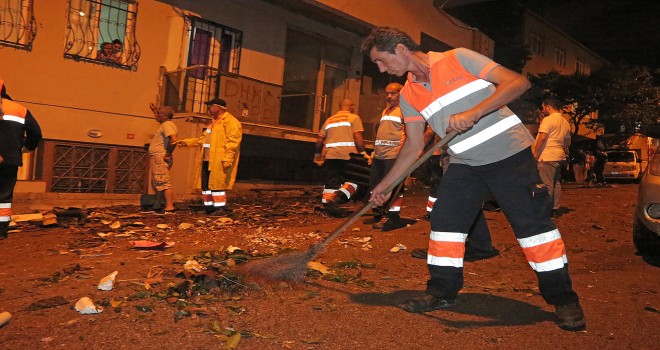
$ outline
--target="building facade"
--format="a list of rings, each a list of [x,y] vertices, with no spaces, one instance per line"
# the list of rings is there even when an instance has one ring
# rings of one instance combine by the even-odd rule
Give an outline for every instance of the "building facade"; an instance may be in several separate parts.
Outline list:
[[[373,27],[387,25],[404,29],[416,40],[431,46],[471,48],[492,57],[494,45],[489,37],[464,25],[433,5],[433,1],[375,0],[334,1],[328,0],[160,0],[9,0],[0,5],[0,60],[4,63],[0,78],[4,79],[10,96],[31,110],[43,128],[44,140],[36,152],[27,157],[21,179],[35,183],[29,191],[89,193],[142,193],[147,190],[147,157],[144,145],[150,141],[157,125],[149,109],[149,103],[173,106],[181,138],[199,136],[208,121],[204,102],[216,97],[224,98],[228,103],[228,110],[242,122],[244,133],[238,179],[295,182],[312,182],[319,179],[318,170],[311,161],[317,133],[324,120],[336,111],[339,99],[350,98],[357,102],[365,124],[377,122],[383,102],[379,93],[389,78],[373,72],[358,50],[361,42]],[[195,150],[177,149],[172,172],[176,195],[194,193],[195,174],[190,174]]]

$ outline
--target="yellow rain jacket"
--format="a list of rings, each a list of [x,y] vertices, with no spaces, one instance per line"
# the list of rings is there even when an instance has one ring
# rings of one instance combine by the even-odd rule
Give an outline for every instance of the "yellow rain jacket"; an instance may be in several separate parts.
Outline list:
[[[206,129],[211,131],[209,150],[209,163],[208,167],[210,171],[209,184],[209,188],[213,190],[231,190],[235,181],[238,167],[240,152],[240,144],[242,140],[242,128],[241,123],[231,114],[226,112],[212,122]],[[189,147],[197,147],[201,146],[197,156],[198,160],[196,170],[199,175],[196,182],[196,188],[201,188],[201,166],[203,159],[206,134],[198,138],[183,139],[178,142],[181,145]],[[228,167],[224,167],[223,162],[232,164]]]

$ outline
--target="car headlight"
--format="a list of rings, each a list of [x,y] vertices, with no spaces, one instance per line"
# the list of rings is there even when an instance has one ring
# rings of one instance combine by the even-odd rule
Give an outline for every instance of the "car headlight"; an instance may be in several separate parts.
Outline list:
[[[659,219],[660,217],[660,204],[651,204],[647,209],[647,213],[651,218],[655,219]]]

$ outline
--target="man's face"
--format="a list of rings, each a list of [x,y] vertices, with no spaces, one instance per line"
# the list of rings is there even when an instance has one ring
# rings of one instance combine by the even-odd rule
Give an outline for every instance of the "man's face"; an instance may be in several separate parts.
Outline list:
[[[160,123],[162,123],[168,120],[169,119],[165,112],[161,111],[156,111],[155,114],[156,121],[157,121]]]
[[[208,106],[209,114],[214,115],[212,116],[217,116],[222,113],[224,112],[224,108],[222,106],[215,104],[213,104]]]
[[[399,76],[403,76],[407,71],[405,61],[403,56],[399,53],[398,46],[394,54],[384,51],[378,51],[375,46],[370,52],[370,57],[371,61],[375,63],[378,67],[381,73],[387,73],[391,75]]]
[[[399,92],[397,89],[387,88],[385,92],[386,94],[386,100],[387,104],[393,106],[397,106],[399,103]]]
[[[545,104],[542,104],[542,114],[545,116],[547,116],[551,114],[549,108],[549,106]]]

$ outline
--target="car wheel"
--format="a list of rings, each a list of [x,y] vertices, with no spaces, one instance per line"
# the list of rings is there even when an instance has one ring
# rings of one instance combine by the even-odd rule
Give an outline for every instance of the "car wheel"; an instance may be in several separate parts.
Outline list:
[[[660,236],[656,233],[652,231],[645,227],[643,223],[637,218],[635,218],[633,229],[633,241],[636,248],[640,254],[656,254],[660,252]]]

